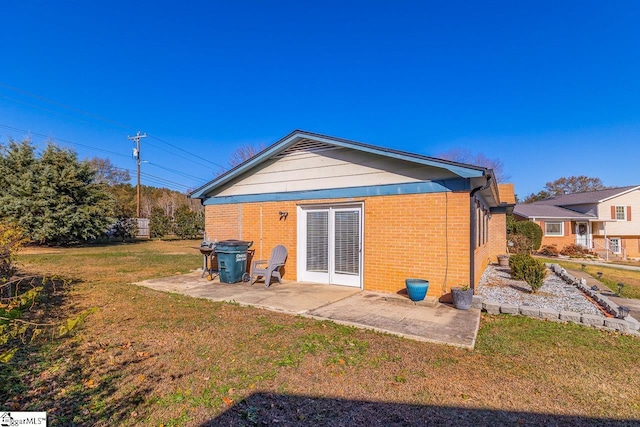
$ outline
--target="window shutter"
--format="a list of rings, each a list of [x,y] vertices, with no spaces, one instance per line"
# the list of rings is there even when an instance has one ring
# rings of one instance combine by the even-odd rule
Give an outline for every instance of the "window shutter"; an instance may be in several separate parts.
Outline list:
[[[611,219],[616,219],[616,211],[615,206],[611,206]]]
[[[565,236],[569,236],[571,227],[571,222],[565,222],[564,225],[564,234]]]
[[[627,206],[627,221],[631,221],[631,206]]]

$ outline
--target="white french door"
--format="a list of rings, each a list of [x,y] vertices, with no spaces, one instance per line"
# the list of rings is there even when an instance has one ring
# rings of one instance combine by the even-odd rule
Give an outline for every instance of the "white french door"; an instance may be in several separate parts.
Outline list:
[[[301,281],[305,281],[361,287],[362,267],[362,205],[349,206],[309,207],[299,207],[298,224],[298,259],[299,277]]]

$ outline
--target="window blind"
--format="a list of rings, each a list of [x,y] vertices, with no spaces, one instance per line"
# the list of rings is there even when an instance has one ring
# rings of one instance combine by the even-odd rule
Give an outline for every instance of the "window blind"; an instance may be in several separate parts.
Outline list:
[[[328,211],[321,211],[319,212],[307,212],[307,252],[306,257],[308,271],[321,272],[328,273]]]
[[[334,269],[336,273],[358,275],[360,263],[359,261],[360,255],[359,245],[360,239],[360,226],[359,211],[335,211],[335,267]]]

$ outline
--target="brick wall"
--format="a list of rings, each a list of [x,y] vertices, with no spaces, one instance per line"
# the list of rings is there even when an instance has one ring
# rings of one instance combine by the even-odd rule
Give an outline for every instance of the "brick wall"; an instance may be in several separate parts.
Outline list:
[[[364,289],[394,293],[404,289],[404,278],[422,278],[430,281],[429,295],[440,296],[444,290],[461,283],[469,283],[469,193],[439,193],[370,197],[357,200],[364,203]],[[351,200],[336,199],[334,200],[248,203],[240,205],[212,205],[205,208],[207,237],[220,240],[232,238],[236,239],[253,240],[256,258],[266,259],[275,245],[284,243],[289,252],[284,278],[288,280],[296,280],[297,242],[297,205],[301,204],[346,202]],[[289,213],[286,219],[280,219],[280,211]]]
[[[506,245],[506,214],[498,214],[494,213],[491,218],[489,228],[489,247],[487,255],[488,259],[488,262],[497,262],[497,256],[507,252]]]
[[[564,236],[545,236],[545,225],[544,221],[534,221],[541,226],[543,234],[542,238],[541,247],[547,245],[555,245],[558,250],[562,250],[566,246],[570,244],[575,244],[576,240],[576,236],[573,232],[573,228],[570,221],[564,221]],[[549,221],[552,222],[558,222],[556,221]]]
[[[227,205],[205,206],[205,231],[206,235],[209,240],[217,239],[219,241],[229,239],[237,239],[241,238],[239,217],[242,210],[242,205]]]
[[[625,252],[625,255],[629,258],[640,258],[640,236],[636,237],[637,236],[618,237],[620,236],[611,235],[607,237],[620,238],[620,243]],[[593,239],[595,246],[596,250],[600,250],[605,247],[605,241],[603,236],[594,236]]]
[[[622,245],[625,250],[627,257],[636,258],[640,258],[640,237],[623,237]]]
[[[483,245],[478,246],[474,253],[474,286],[478,284],[485,269],[490,262],[497,262],[497,256],[506,253],[506,214],[494,213],[489,220],[489,240]]]

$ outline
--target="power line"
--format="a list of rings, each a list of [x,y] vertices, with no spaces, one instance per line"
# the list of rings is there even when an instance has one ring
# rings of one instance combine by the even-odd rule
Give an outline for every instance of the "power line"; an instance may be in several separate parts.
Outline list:
[[[77,108],[69,106],[65,104],[46,98],[12,86],[1,83],[0,82],[0,86],[21,94],[28,96],[71,111],[99,120],[112,125],[126,129],[130,129],[131,127],[102,117]]]
[[[166,183],[175,185],[187,189],[192,187],[187,185],[182,184],[172,181],[146,173],[142,173],[142,176],[145,177],[151,178],[156,181],[160,181]]]
[[[154,166],[182,177],[197,180],[198,182],[202,182],[203,181],[203,177],[198,177],[181,172],[174,169],[168,168],[151,162],[147,162],[148,165]]]
[[[68,118],[72,118],[72,116],[63,114],[58,111],[53,110],[45,108],[41,106],[22,100],[14,98],[4,95],[0,95],[1,97],[14,103],[25,105],[31,108],[45,112],[52,115],[56,115]]]
[[[91,118],[121,128],[129,129],[130,127],[121,123],[100,116],[33,93],[0,82],[0,86],[15,92],[35,99]],[[164,151],[176,157],[178,157],[205,168],[211,168],[213,164],[223,170],[228,168],[215,162],[204,159],[206,163],[201,163],[202,157],[154,135],[149,135],[154,139],[194,158],[199,160],[196,161],[191,158],[183,156],[172,151],[163,149],[155,145],[157,149]],[[0,124],[4,128],[39,136],[53,140],[106,153],[128,159],[127,155],[59,138],[52,137],[47,135],[10,126]],[[14,102],[22,103],[32,108],[39,109],[52,114],[59,114],[58,112],[52,111],[30,103],[1,95],[0,96]],[[178,175],[195,179],[201,182],[203,178],[199,178],[165,168],[167,170]],[[160,165],[155,166],[162,168]]]
[[[42,101],[83,115],[123,129],[129,129],[132,127],[111,120],[95,114],[50,99],[3,83],[0,83],[0,86],[21,94],[37,99]],[[199,160],[202,158],[200,156],[153,135],[148,135],[152,138],[191,156]],[[48,112],[50,111],[37,106],[7,97],[4,97],[15,102],[20,102],[35,108],[41,109]],[[226,167],[214,162],[210,162],[210,163],[223,169]],[[187,157],[177,156],[187,160],[196,163],[193,159],[185,158]],[[212,165],[204,165],[198,162],[200,166],[209,167]],[[172,154],[176,155],[174,152],[166,151]]]
[[[157,137],[153,135],[148,135],[152,138],[172,147],[183,152],[192,156],[200,160],[202,159],[202,156],[190,152],[182,148],[168,142]],[[225,169],[225,167],[217,163],[210,161],[210,163],[223,169]],[[209,168],[210,165],[205,166]]]
[[[0,124],[0,127],[8,129],[38,136],[46,138],[50,140],[58,141],[73,145],[77,145],[94,150],[105,152],[113,155],[123,157],[129,159],[131,158],[126,155],[119,153],[90,146],[59,138],[52,137],[39,133],[18,128],[11,126]],[[163,183],[168,183],[187,189],[192,187],[190,186],[161,178],[156,176],[142,173],[142,176],[155,178],[155,180],[162,184]],[[115,169],[132,173],[134,173],[134,170],[112,166]]]
[[[22,132],[30,135],[34,135],[49,139],[49,140],[58,141],[77,146],[108,153],[113,155],[128,158],[130,157],[123,154],[111,151],[71,141],[60,138],[52,137],[51,136],[28,130],[18,128],[2,124],[0,124],[0,127],[5,128],[11,130]]]
[[[170,184],[187,189],[192,188],[190,186],[173,181],[143,172],[141,172],[141,177],[148,181],[156,182],[163,185]],[[111,167],[117,170],[131,173],[135,173],[136,171],[132,169],[123,168],[111,165]]]

